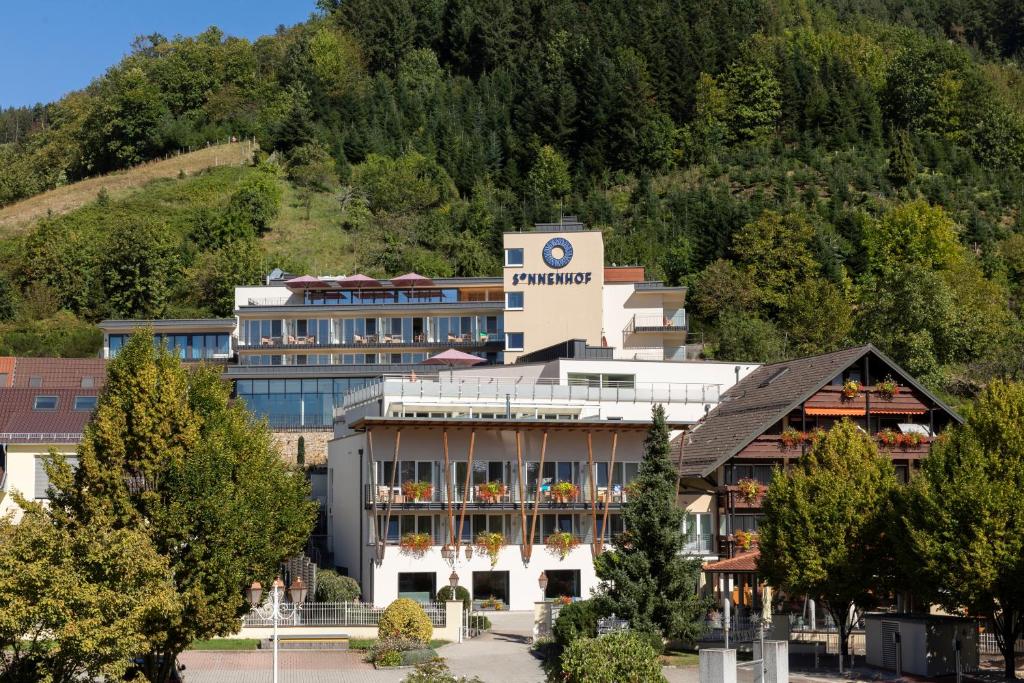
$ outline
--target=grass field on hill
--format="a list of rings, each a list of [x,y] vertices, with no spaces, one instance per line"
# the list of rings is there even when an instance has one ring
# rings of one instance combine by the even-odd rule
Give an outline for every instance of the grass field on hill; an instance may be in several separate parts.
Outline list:
[[[128,170],[87,179],[51,190],[0,209],[0,236],[15,234],[29,229],[34,221],[51,213],[62,214],[81,207],[95,200],[103,187],[112,199],[124,197],[153,181],[160,179],[177,178],[183,172],[187,175],[192,175],[209,168],[224,166],[240,166],[252,159],[253,147],[250,142],[243,141],[239,143],[227,143],[213,146],[163,160],[153,161]]]

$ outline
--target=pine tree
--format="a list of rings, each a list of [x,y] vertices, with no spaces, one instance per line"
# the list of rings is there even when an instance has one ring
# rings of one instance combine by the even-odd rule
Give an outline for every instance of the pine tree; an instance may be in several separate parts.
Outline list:
[[[631,494],[623,510],[624,533],[615,539],[615,548],[595,558],[595,570],[602,582],[596,599],[600,612],[615,614],[629,621],[633,629],[657,633],[668,638],[691,639],[699,635],[701,628],[699,621],[708,606],[696,593],[701,561],[681,556],[684,541],[682,530],[683,511],[676,503],[676,486],[677,472],[669,457],[669,434],[663,406],[657,405],[652,412],[652,424],[644,444],[645,450],[637,478],[631,483]]]

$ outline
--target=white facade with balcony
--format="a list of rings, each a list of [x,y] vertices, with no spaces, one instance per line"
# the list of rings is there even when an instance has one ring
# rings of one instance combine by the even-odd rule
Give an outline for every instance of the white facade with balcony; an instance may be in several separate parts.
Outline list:
[[[597,584],[592,560],[622,528],[621,507],[628,501],[630,481],[636,476],[653,403],[663,404],[674,433],[701,418],[724,390],[757,367],[747,364],[561,360],[538,364],[444,371],[435,377],[386,376],[379,382],[350,393],[336,413],[335,438],[328,446],[328,527],[334,564],[362,583],[364,600],[383,605],[400,596],[428,597],[445,584],[454,568],[480,608],[499,602],[506,609],[528,609],[541,597],[537,581],[542,570],[549,578],[548,597],[587,597]],[[482,532],[502,532],[506,544],[493,562],[475,543]],[[563,556],[547,547],[548,539],[574,539]],[[426,543],[418,552],[403,547],[403,541]],[[690,550],[703,550],[698,533]]]

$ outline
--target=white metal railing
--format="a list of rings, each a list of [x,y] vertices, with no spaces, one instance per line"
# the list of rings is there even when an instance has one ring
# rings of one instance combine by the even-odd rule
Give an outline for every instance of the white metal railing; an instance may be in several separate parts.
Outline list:
[[[77,433],[0,433],[0,442],[23,442],[27,441],[31,442],[48,443],[75,443],[81,440],[82,436],[81,432]]]
[[[984,654],[1001,654],[998,644],[996,634],[992,632],[981,632],[979,635],[979,651]],[[1024,654],[1024,638],[1019,638],[1015,644],[1015,654]]]
[[[655,382],[621,386],[601,387],[565,382],[559,379],[477,376],[457,378],[422,378],[410,375],[382,375],[378,382],[348,392],[345,397],[343,410],[378,400],[386,396],[397,398],[442,399],[479,401],[484,400],[503,401],[507,398],[517,400],[561,402],[578,401],[621,403],[718,403],[721,384]]]
[[[311,626],[377,626],[381,615],[385,608],[362,603],[346,602],[321,603],[308,602],[299,606],[291,620],[280,624],[281,627]],[[422,603],[422,605],[433,626],[442,628],[446,623],[446,608],[444,603]],[[272,620],[261,616],[254,611],[250,611],[243,619],[243,626],[248,627],[269,627],[273,625]],[[290,612],[292,605],[286,604]]]
[[[679,311],[670,317],[662,315],[635,315],[631,321],[633,329],[646,329],[653,330],[660,329],[669,330],[686,329],[686,316],[685,311]]]

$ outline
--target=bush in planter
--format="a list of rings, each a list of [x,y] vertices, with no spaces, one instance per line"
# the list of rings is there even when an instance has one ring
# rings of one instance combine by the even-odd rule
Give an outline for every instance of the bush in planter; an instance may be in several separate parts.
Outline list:
[[[472,600],[469,591],[464,587],[460,585],[455,589],[453,598],[451,586],[443,586],[437,593],[437,601],[444,602],[452,600],[460,600],[463,604],[464,610],[472,610]]]
[[[423,608],[418,602],[407,598],[399,598],[390,604],[381,615],[378,624],[378,633],[380,638],[399,637],[414,639],[422,644],[429,642],[433,633],[433,628],[430,620]]]
[[[664,680],[658,655],[647,634],[630,631],[622,631],[595,638],[580,638],[572,642],[562,655],[561,664],[563,679],[566,683],[614,683],[622,681],[644,682]]]
[[[492,626],[491,622],[487,616],[482,614],[472,614],[469,618],[469,627],[474,629],[483,630],[490,630]]]
[[[317,571],[315,598],[316,602],[351,602],[359,598],[361,594],[361,589],[358,583],[352,577],[342,576],[333,570],[323,569]]]
[[[402,655],[400,652],[392,651],[384,651],[372,661],[379,667],[396,667],[401,665],[402,661]]]
[[[593,600],[580,600],[563,607],[553,625],[552,630],[556,642],[564,648],[569,646],[572,642],[580,638],[589,638],[596,637],[598,614]]]

